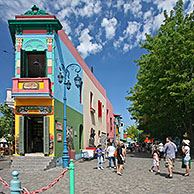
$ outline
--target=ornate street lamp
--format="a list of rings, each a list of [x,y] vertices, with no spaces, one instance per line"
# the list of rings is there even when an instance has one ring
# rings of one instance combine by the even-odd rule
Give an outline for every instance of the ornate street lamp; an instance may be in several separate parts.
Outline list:
[[[74,79],[76,87],[79,88],[80,88],[81,84],[82,80],[81,82],[81,77],[79,77],[78,73],[77,75]]]
[[[63,97],[64,103],[64,144],[62,160],[63,162],[63,168],[67,167],[69,163],[69,159],[67,147],[67,142],[66,133],[67,135],[66,128],[66,94],[66,87],[69,91],[71,87],[70,76],[70,68],[76,72],[77,74],[77,75],[74,79],[76,87],[79,88],[81,87],[82,80],[80,76],[78,74],[80,73],[81,69],[81,67],[77,64],[71,63],[73,64],[69,64],[65,69],[65,67],[62,63],[60,68],[59,66],[60,73],[59,74],[57,77],[58,77],[58,81],[61,85],[62,82],[64,85],[64,99]],[[61,72],[61,71],[63,71],[63,75]]]

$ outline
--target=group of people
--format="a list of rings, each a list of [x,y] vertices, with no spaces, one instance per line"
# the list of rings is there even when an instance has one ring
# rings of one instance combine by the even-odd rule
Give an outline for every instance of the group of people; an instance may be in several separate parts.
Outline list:
[[[109,143],[109,145],[106,151],[108,153],[109,165],[109,169],[113,168],[112,167],[111,164],[113,161],[114,169],[117,169],[117,174],[121,176],[122,176],[121,172],[123,168],[125,162],[126,156],[126,150],[123,142],[121,140],[118,144],[117,148],[116,148],[111,144],[113,143]],[[96,155],[97,153],[97,169],[100,170],[100,169],[103,170],[103,156],[102,145],[98,145],[96,150],[95,151]],[[117,159],[117,166],[116,163],[116,157]]]
[[[168,170],[169,174],[168,174],[167,178],[173,178],[173,168],[174,166],[177,149],[177,147],[175,143],[174,144],[171,137],[167,137],[166,139],[166,143],[163,149],[163,151],[165,159],[165,167],[169,169]],[[190,155],[190,141],[185,139],[185,140],[182,141],[183,146],[182,147],[182,151],[184,155],[184,157],[183,161],[186,169],[186,174],[185,172],[184,176],[189,176],[189,163],[191,158]],[[160,173],[160,161],[161,149],[155,149],[153,152],[153,164],[150,170],[150,172],[153,172],[154,167],[157,167],[157,173]]]

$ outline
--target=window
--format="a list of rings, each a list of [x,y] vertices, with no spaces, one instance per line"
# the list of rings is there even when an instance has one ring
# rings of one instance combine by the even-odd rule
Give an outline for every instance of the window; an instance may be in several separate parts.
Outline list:
[[[112,132],[112,116],[110,119],[110,129]]]
[[[98,117],[102,118],[102,103],[99,99],[98,102]]]
[[[29,78],[46,77],[46,52],[28,52],[22,51],[21,54],[21,77]]]
[[[93,107],[93,94],[94,93],[90,92],[90,109],[94,108]]]

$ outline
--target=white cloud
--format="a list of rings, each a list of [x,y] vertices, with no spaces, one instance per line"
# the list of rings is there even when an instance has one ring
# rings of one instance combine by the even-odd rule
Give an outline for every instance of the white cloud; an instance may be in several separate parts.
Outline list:
[[[164,19],[164,15],[165,14],[161,13],[159,14],[153,18],[153,30],[158,30],[162,23],[163,23]]]
[[[144,23],[146,23],[152,16],[152,10],[151,12],[152,9],[148,11],[143,14]]]
[[[194,0],[191,0],[186,10],[185,11],[186,14],[192,13],[194,9]]]
[[[74,31],[76,36],[80,36],[82,28],[84,27],[84,24],[82,23],[78,24],[80,25],[74,30],[76,31]]]
[[[102,45],[100,44],[95,43],[92,41],[93,39],[89,34],[89,30],[90,29],[86,28],[81,32],[81,35],[79,39],[80,43],[81,44],[77,46],[78,53],[79,52],[83,58],[85,58],[91,54],[94,54],[101,51],[102,49]]]
[[[127,14],[129,10],[134,16],[134,17],[138,17],[142,16],[143,11],[142,13],[141,8],[142,10],[141,0],[135,0],[125,3],[123,7],[124,7],[124,13]]]
[[[117,4],[113,7],[116,7],[119,11],[121,9],[124,4],[124,0],[117,0]]]
[[[114,40],[113,45],[115,48],[120,48],[123,41],[124,41],[124,37],[122,37],[120,36],[118,40]]]
[[[60,21],[63,27],[64,32],[68,35],[72,32],[71,31],[70,22],[67,20],[62,20]]]
[[[101,24],[101,26],[105,28],[106,34],[106,38],[110,40],[111,39],[115,36],[115,33],[117,24],[117,20],[114,16],[113,18],[108,20],[107,18],[103,18],[103,20]]]
[[[10,0],[1,0],[0,3],[1,10],[0,15],[1,20],[7,22],[8,19],[14,19],[15,17],[15,15],[20,15],[25,13],[26,11],[31,10],[31,7],[35,4],[37,4],[40,9],[46,10],[46,7],[44,5],[45,0],[42,0],[40,3],[38,0],[26,1],[25,3],[21,0],[14,1]]]
[[[96,14],[100,13],[101,9],[101,3],[100,1],[96,1],[92,0],[92,1],[85,0],[85,6],[81,8],[76,8],[75,16],[76,15],[78,15],[84,17],[90,17],[94,15],[95,14]]]
[[[139,30],[141,26],[141,24],[135,21],[129,21],[128,24],[127,28],[125,29],[123,33],[125,37],[125,38],[130,37],[136,34]]]
[[[170,14],[170,12],[176,4],[176,1],[174,0],[154,0],[153,3],[156,4],[159,11],[162,12],[165,10],[167,10],[167,13]]]

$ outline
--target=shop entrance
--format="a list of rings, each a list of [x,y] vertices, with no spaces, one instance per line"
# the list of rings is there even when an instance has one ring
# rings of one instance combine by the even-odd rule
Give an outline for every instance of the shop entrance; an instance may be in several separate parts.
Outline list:
[[[43,152],[43,116],[25,116],[24,119],[24,152],[27,153],[32,153]]]

